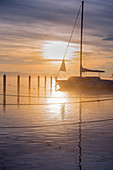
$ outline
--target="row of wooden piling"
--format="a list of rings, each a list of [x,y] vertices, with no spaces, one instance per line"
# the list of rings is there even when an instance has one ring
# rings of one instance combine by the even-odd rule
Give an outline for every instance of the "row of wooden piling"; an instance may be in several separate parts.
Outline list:
[[[6,93],[7,81],[7,77],[4,73],[3,78],[3,110],[5,113],[6,107],[6,95],[7,97]],[[20,102],[20,77],[21,79],[20,75],[17,75],[17,102],[18,106]],[[31,76],[29,76],[28,79],[28,86],[29,98],[29,102],[30,104],[30,99],[31,85]],[[38,82],[37,86],[38,90],[38,95],[39,97],[40,86],[41,88],[40,79],[41,79],[39,75],[37,78],[38,78],[37,82]],[[47,79],[47,76],[45,76],[44,79],[45,93],[46,94]],[[52,84],[53,80],[53,78],[51,75],[50,80],[50,87],[51,89],[50,89],[52,92],[52,87],[53,83]],[[56,78],[55,80],[55,91],[56,89]]]
[[[6,76],[4,73],[3,78],[3,93],[5,96],[6,92]],[[20,90],[20,75],[18,75],[17,78],[17,91],[19,94]],[[28,79],[28,87],[30,91],[31,88],[31,76],[29,76]],[[50,87],[52,88],[53,77],[51,75],[50,80]],[[45,76],[44,80],[45,78],[44,85],[46,89],[47,83],[47,76]],[[40,76],[36,77],[38,78],[38,90],[40,87]]]

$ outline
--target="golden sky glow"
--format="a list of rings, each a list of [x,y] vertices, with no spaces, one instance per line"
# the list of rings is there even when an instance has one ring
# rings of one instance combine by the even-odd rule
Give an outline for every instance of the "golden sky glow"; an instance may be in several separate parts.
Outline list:
[[[15,1],[13,0],[5,1],[0,1],[1,10],[0,13],[1,16],[0,21],[0,62],[0,71],[17,72],[44,74],[56,74],[60,66],[61,61],[64,55],[66,48],[75,19],[78,10],[81,3],[79,0],[71,1],[67,2],[63,0],[53,1],[55,0],[46,1],[36,0],[38,1],[32,0],[32,5],[30,0]],[[113,29],[112,14],[113,14],[112,5],[111,1],[100,0],[100,1],[87,0],[85,3],[84,22],[83,50],[83,64],[85,67],[92,68],[103,69],[108,72],[105,74],[108,75],[113,74],[113,34],[112,27]],[[73,35],[66,57],[67,62],[66,63],[69,72],[73,74],[79,74],[79,50],[80,44],[80,16],[78,22]]]
[[[67,42],[59,41],[47,41],[49,42],[45,42],[43,49],[44,50],[43,55],[45,59],[62,60],[64,56],[65,51],[67,46]],[[70,45],[66,55],[66,59],[65,57],[66,60],[71,60],[73,58],[74,52],[78,51],[78,47],[76,46],[79,46],[73,43],[70,43]]]

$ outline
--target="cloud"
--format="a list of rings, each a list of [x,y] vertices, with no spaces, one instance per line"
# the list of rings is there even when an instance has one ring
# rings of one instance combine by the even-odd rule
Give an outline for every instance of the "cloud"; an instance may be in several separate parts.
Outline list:
[[[5,30],[2,29],[1,34],[6,37],[10,36],[14,39],[15,36],[18,40],[20,36],[27,39],[31,38],[36,39],[42,39],[44,40],[51,39],[57,40],[55,39],[63,40],[67,41],[73,25],[77,12],[81,3],[77,0],[69,0],[71,1],[60,0],[54,1],[56,0],[31,0],[24,0],[20,1],[16,0],[1,0],[0,3],[1,8],[0,12],[1,18],[0,17],[1,23],[2,26],[2,23]],[[85,4],[85,9],[84,24],[86,36],[88,35],[92,36],[92,33],[94,36],[101,37],[106,35],[109,33],[110,35],[112,30],[113,24],[112,25],[113,9],[113,5],[112,1],[108,0],[109,1],[101,0],[100,1],[94,0],[87,0]],[[80,27],[80,23],[78,26]],[[76,32],[78,33],[77,29]]]
[[[22,65],[32,65],[41,64],[41,62],[37,61],[34,62],[34,61],[35,60],[30,57],[21,57],[21,58],[17,56],[12,56],[4,55],[0,55],[0,63],[3,64],[7,64]]]
[[[49,1],[43,0],[33,0],[31,4],[31,0],[24,0],[20,1],[14,0],[2,0],[1,2],[0,0],[1,12],[0,12],[2,15],[1,19],[13,22],[22,22],[27,23],[31,22],[31,23],[35,22],[44,21],[51,21],[57,23],[64,21],[69,21],[71,15],[76,11],[73,7],[73,3],[74,4],[76,3],[72,0],[71,3],[63,1],[64,0],[60,1],[48,0]],[[76,8],[76,5],[75,6]],[[65,17],[66,16],[68,17]]]
[[[68,42],[69,38],[75,19],[77,13],[81,2],[80,0],[72,0],[68,1],[64,0],[20,0],[22,1],[16,0],[0,0],[0,32],[0,62],[4,64],[8,63],[17,64],[21,64],[25,65],[30,64],[34,65],[37,64],[43,64],[49,62],[53,62],[49,60],[43,60],[43,54],[41,53],[35,52],[35,49],[40,50],[42,49],[42,45],[47,41],[63,41]],[[90,50],[86,50],[88,57],[97,58],[94,56],[100,55],[102,56],[106,51],[107,55],[111,56],[112,51],[113,31],[112,32],[113,24],[112,20],[113,18],[113,0],[85,0],[84,27],[84,37],[85,41],[84,41]],[[80,16],[71,42],[75,43],[79,43],[80,37]]]
[[[113,36],[109,36],[103,39],[104,40],[109,41],[113,41]]]
[[[108,57],[112,59],[113,59],[113,56]]]

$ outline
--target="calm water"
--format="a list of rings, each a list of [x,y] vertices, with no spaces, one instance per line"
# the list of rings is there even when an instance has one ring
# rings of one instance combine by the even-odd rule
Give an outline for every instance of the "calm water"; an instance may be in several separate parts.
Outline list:
[[[5,99],[2,93],[2,77],[0,77],[0,103],[5,105],[0,105],[0,170],[44,170],[91,170],[113,170],[113,100],[104,101],[103,99],[113,99],[113,92],[97,93],[85,93],[75,92],[65,92],[55,91],[54,82],[53,83],[53,89],[50,88],[49,78],[47,78],[47,89],[44,88],[44,79],[42,76],[41,81],[40,90],[37,89],[37,80],[35,76],[32,79],[31,91],[28,90],[28,77],[22,77],[21,80],[20,93],[18,97],[17,93],[16,78],[14,77],[7,77],[7,95]],[[98,102],[98,100],[103,100],[103,101]]]

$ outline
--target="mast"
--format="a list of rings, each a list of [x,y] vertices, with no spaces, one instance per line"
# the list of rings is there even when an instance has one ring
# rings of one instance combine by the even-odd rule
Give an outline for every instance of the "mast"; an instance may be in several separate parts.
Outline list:
[[[82,77],[82,50],[83,36],[83,19],[84,5],[84,1],[82,1],[82,5],[81,18],[81,36],[80,49],[80,77]]]

